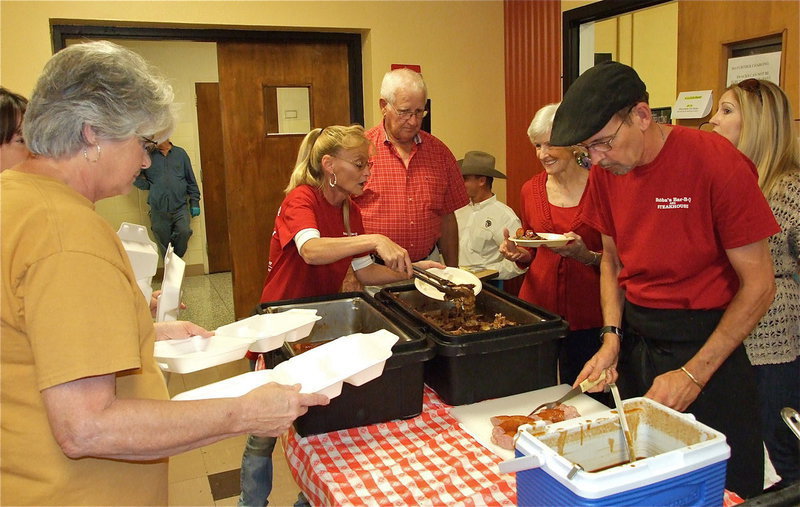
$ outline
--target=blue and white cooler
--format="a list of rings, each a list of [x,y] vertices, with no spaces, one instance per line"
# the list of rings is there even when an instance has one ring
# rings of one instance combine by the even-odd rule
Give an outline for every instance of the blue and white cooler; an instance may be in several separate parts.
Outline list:
[[[501,464],[501,471],[509,472],[516,471],[518,506],[533,506],[701,506],[722,505],[727,461],[730,455],[730,449],[723,434],[695,420],[691,414],[682,414],[646,398],[631,398],[623,403],[633,443],[635,462],[629,463],[624,447],[624,436],[617,411],[611,410],[551,425],[543,429],[524,425],[516,436],[516,459]]]

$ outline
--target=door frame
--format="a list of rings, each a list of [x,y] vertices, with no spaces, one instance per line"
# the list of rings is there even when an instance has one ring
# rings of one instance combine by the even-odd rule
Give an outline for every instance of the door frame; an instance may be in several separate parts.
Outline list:
[[[72,39],[85,37],[89,39],[102,38],[148,40],[178,40],[202,42],[246,42],[299,43],[307,42],[320,43],[344,43],[347,48],[348,68],[350,88],[350,122],[364,125],[363,77],[362,62],[362,32],[319,32],[220,28],[206,25],[193,25],[186,27],[165,26],[153,23],[117,24],[112,21],[101,21],[50,19],[53,53],[65,48],[67,39]]]
[[[604,0],[562,12],[562,62],[563,76],[562,83],[564,95],[572,83],[579,77],[580,26],[588,22],[597,21],[660,4],[669,2],[674,0],[627,0],[623,2],[616,0]]]

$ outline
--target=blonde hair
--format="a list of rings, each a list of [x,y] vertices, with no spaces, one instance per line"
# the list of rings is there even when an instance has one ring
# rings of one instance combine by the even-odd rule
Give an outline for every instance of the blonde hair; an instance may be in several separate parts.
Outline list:
[[[759,80],[757,88],[750,91],[751,87],[743,88],[737,84],[731,86],[725,91],[733,91],[740,106],[742,122],[737,148],[754,162],[758,171],[759,186],[766,197],[770,196],[776,184],[784,174],[800,170],[800,149],[793,130],[791,106],[787,97],[780,87],[769,81]]]
[[[309,132],[303,140],[298,151],[297,161],[285,191],[287,194],[296,187],[305,184],[321,188],[324,183],[324,173],[322,169],[322,159],[325,154],[334,156],[342,150],[358,148],[369,142],[364,135],[364,128],[360,125],[344,126],[334,125],[324,128],[316,128]]]

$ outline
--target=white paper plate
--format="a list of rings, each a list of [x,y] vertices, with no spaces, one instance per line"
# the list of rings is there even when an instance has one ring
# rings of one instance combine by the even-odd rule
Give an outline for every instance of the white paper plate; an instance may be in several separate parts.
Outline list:
[[[570,240],[569,238],[561,234],[547,233],[535,233],[545,239],[541,240],[509,238],[510,239],[519,246],[526,247],[530,247],[549,246],[554,247],[566,245]]]
[[[247,338],[251,340],[250,350],[259,353],[267,352],[279,348],[285,341],[292,342],[299,340],[309,335],[314,325],[321,317],[316,314],[316,310],[298,309],[294,309],[273,314],[256,315],[218,328],[214,333],[218,336],[229,336],[239,338]]]
[[[161,369],[165,371],[183,374],[208,368],[243,358],[252,340],[239,338],[214,336],[207,338],[196,336],[183,340],[168,340],[156,341],[154,347],[154,356]]]
[[[275,382],[286,385],[301,384],[301,393],[321,393],[332,399],[340,394],[344,382],[359,386],[382,375],[386,360],[392,355],[392,346],[399,340],[398,336],[386,330],[380,330],[373,333],[365,334],[359,333],[338,338],[294,357],[280,364],[274,369],[247,373],[176,395],[173,400],[190,400],[235,397],[243,395],[255,388],[270,382]]]
[[[474,284],[473,291],[475,295],[479,294],[482,288],[482,283],[475,275],[467,271],[453,267],[448,267],[444,269],[436,268],[431,268],[426,271],[450,281],[456,284]],[[444,293],[436,289],[429,284],[415,278],[414,281],[416,288],[423,294],[431,298],[439,300],[444,300]]]
[[[555,400],[567,393],[572,388],[566,384],[562,384],[529,392],[451,408],[450,412],[459,422],[461,427],[466,431],[479,443],[506,460],[514,458],[514,451],[505,449],[496,445],[491,442],[492,426],[490,418],[499,415],[526,415],[540,404]],[[607,410],[606,406],[585,394],[580,394],[564,403],[575,407],[582,418]]]

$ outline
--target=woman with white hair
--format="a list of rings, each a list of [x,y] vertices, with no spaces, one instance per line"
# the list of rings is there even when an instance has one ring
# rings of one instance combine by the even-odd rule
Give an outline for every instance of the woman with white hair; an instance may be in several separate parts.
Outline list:
[[[105,41],[75,45],[55,54],[46,65],[29,102],[23,128],[32,156],[0,175],[2,235],[1,360],[2,424],[0,461],[0,505],[167,505],[167,457],[238,434],[280,435],[308,406],[327,403],[326,396],[299,394],[299,386],[265,385],[240,398],[181,402],[170,402],[164,379],[153,356],[154,341],[210,333],[186,321],[154,326],[148,306],[137,284],[126,253],[113,228],[94,210],[97,200],[130,192],[135,176],[150,164],[146,148],[157,140],[166,138],[174,123],[170,108],[173,96],[170,86],[135,53]]]
[[[584,202],[583,197],[589,175],[589,161],[585,154],[576,148],[550,146],[549,142],[553,120],[558,104],[548,104],[536,113],[527,132],[544,170],[535,175],[523,185],[521,192],[521,219],[524,230],[562,234],[570,238],[570,242],[560,247],[523,248],[506,239],[499,249],[505,257],[528,269],[518,297],[561,315],[569,322],[569,334],[560,342],[559,359],[561,383],[573,383],[586,361],[596,353],[600,345],[598,338],[602,323],[599,288],[599,266],[602,255],[602,247],[600,233],[580,221]]]

